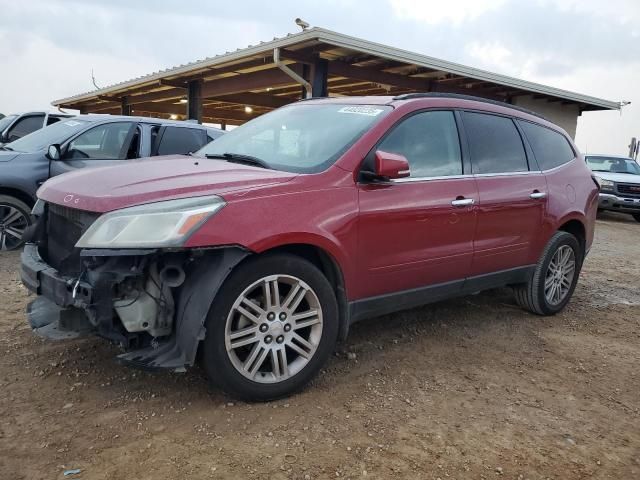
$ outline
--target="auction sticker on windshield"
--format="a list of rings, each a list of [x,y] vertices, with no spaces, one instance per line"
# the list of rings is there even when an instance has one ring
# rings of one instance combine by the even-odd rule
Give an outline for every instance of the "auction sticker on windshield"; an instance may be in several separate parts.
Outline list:
[[[363,115],[370,116],[377,116],[385,110],[376,108],[363,106],[347,106],[349,107],[344,107],[339,110],[338,109],[338,113],[346,113]]]

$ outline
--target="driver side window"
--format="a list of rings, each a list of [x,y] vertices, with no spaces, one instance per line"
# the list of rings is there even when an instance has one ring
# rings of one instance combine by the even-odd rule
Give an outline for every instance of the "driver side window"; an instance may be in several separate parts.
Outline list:
[[[392,130],[390,134],[381,142],[377,149],[387,152],[402,155],[408,160],[410,167],[410,176],[415,178],[459,175],[463,174],[460,145],[456,123],[453,112],[449,111],[428,111],[415,114],[404,120]]]
[[[122,160],[127,159],[133,136],[134,123],[128,122],[120,122],[116,123],[110,123],[97,126],[86,131],[71,141],[64,156],[65,159],[90,159],[113,160]]]

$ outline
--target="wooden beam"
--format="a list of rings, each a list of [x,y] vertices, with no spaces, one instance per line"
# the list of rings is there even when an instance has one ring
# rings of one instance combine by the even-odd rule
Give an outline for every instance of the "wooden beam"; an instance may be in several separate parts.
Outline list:
[[[128,103],[132,105],[137,104],[155,101],[166,100],[179,99],[185,97],[185,91],[180,88],[170,88],[165,90],[138,95],[133,96],[128,96]]]
[[[252,119],[260,115],[254,112],[250,113],[240,112],[237,111],[221,110],[206,108],[206,106],[203,110],[203,116],[209,119],[213,119],[219,121],[215,123],[217,123],[222,120],[227,120],[238,121],[243,123]]]
[[[430,81],[424,79],[408,77],[408,76],[385,72],[378,69],[365,67],[357,67],[341,61],[330,61],[328,65],[328,73],[331,75],[357,79],[370,82],[396,86],[421,91],[428,91],[430,87]]]
[[[96,98],[104,102],[116,103],[120,103],[121,102],[121,98],[119,97],[108,96],[102,95],[98,95]]]
[[[282,59],[291,60],[297,63],[312,65],[317,61],[318,57],[317,55],[313,55],[301,52],[298,52],[282,48],[280,50],[280,55]]]
[[[273,57],[269,55],[262,58],[252,60],[231,65],[216,67],[209,67],[210,73],[205,74],[201,75],[201,77],[213,74],[217,75],[229,73],[235,73],[240,72],[247,69],[273,64]]]
[[[475,96],[497,100],[504,100],[500,96],[492,92],[484,90],[478,89],[473,89],[459,88],[454,86],[435,84],[432,91],[436,92],[449,93],[453,93],[458,94]]]
[[[210,118],[236,120],[244,122],[259,115],[255,112],[249,113],[239,110],[229,110],[206,106],[202,106],[202,118]],[[173,114],[183,116],[185,115],[184,106],[165,103],[148,103],[144,104],[139,104],[134,106],[134,114],[137,115],[141,113],[169,115]]]
[[[132,112],[136,114],[140,112],[147,112],[167,114],[185,115],[185,109],[184,105],[178,105],[167,103],[154,102],[145,103],[137,104],[132,106]]]
[[[208,98],[207,100],[214,100],[236,104],[247,105],[270,108],[278,108],[287,104],[291,103],[296,100],[264,94],[248,92],[245,93],[241,93],[228,95],[222,95]]]
[[[121,108],[121,104],[111,103],[99,103],[101,104],[85,105],[81,106],[81,113],[112,113],[111,110],[115,111],[119,114]],[[75,107],[66,107],[69,108],[78,108],[77,106]]]
[[[245,92],[251,90],[265,89],[269,87],[284,85],[297,84],[294,80],[278,68],[273,69],[265,70],[207,81],[202,84],[202,98],[208,98]],[[290,66],[296,73],[301,74],[301,69],[299,65]]]
[[[397,64],[380,67],[363,67],[352,65],[351,63],[340,60],[328,61],[327,72],[324,73],[325,77],[331,75],[357,79],[370,82],[389,85],[417,90],[428,90],[430,81],[426,79],[414,78],[405,75],[383,71],[383,68],[398,68],[403,64]],[[281,49],[281,56],[286,59],[295,61],[302,64],[317,65],[318,58],[311,55],[285,49]]]
[[[188,88],[187,82],[179,80],[160,79],[159,81],[160,85],[165,86],[169,86],[182,89],[187,90]]]

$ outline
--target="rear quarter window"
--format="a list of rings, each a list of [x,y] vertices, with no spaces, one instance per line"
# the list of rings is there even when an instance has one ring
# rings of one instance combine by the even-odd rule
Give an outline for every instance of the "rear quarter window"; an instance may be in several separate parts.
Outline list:
[[[488,114],[472,112],[462,112],[464,127],[467,135],[471,157],[473,174],[511,173],[528,171],[528,164],[522,139],[514,123],[511,118]]]
[[[575,153],[573,149],[566,138],[560,133],[545,127],[525,121],[520,120],[519,123],[532,149],[539,166],[543,170],[547,170],[552,169],[567,163],[575,158]]]

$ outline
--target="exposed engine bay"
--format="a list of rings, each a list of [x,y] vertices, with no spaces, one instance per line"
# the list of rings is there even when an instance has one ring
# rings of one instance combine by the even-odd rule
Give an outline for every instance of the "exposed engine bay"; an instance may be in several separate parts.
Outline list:
[[[31,325],[38,334],[55,339],[66,338],[79,334],[95,334],[117,343],[127,351],[120,359],[143,367],[182,369],[194,363],[199,341],[204,337],[204,321],[217,291],[231,269],[251,252],[236,246],[202,249],[81,249],[74,247],[77,240],[95,218],[95,214],[53,205],[37,217],[22,255],[22,280],[27,287],[40,296],[29,306],[28,314]]]

